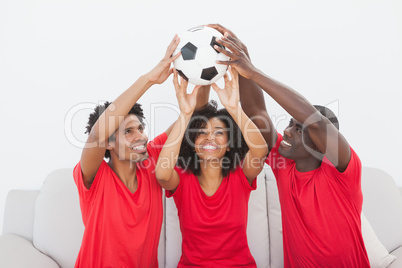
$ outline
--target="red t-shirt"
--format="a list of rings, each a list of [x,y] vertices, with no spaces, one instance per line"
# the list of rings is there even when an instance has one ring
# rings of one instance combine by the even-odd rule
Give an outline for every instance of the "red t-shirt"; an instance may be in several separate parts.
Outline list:
[[[236,266],[241,267],[256,267],[256,263],[250,252],[247,241],[246,230],[247,226],[248,204],[249,198],[251,191],[256,189],[256,179],[251,186],[243,172],[242,168],[239,166],[225,178],[213,196],[207,196],[202,189],[196,176],[189,173],[185,173],[182,169],[175,167],[180,177],[180,182],[173,195],[170,191],[166,191],[166,197],[173,197],[178,210],[178,215],[180,222],[180,227],[182,234],[182,254],[178,267],[232,267]]]
[[[155,177],[155,165],[163,144],[167,138],[167,134],[163,133],[148,144],[147,149],[150,157],[146,160],[137,164],[137,171],[138,189],[132,194],[104,160],[101,165],[89,190],[83,184],[80,162],[76,165],[73,176],[78,189],[82,217],[85,229],[80,251],[74,267],[91,268],[118,267],[131,268],[158,267],[157,253],[163,216],[162,195],[162,190]]]
[[[284,267],[306,267],[313,268],[332,267],[359,268],[370,267],[368,258],[361,232],[361,216],[363,198],[361,188],[361,163],[356,153],[351,148],[351,158],[347,168],[342,174],[325,157],[319,168],[308,172],[300,172],[296,170],[295,161],[280,156],[278,149],[283,137],[278,133],[278,140],[269,155],[266,162],[270,165],[276,178],[282,213],[284,260]]]

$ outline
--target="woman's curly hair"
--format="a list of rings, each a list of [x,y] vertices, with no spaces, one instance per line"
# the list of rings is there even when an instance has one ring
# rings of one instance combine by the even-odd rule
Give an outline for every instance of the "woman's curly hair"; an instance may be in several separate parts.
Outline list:
[[[226,109],[222,109],[218,110],[216,101],[211,100],[208,104],[207,107],[199,111],[194,112],[185,133],[180,149],[179,158],[177,164],[180,167],[184,170],[192,173],[197,176],[201,175],[200,161],[196,152],[195,151],[195,140],[200,134],[199,129],[205,127],[209,119],[216,118],[223,122],[228,130],[229,148],[231,149],[225,153],[223,162],[222,160],[222,172],[224,177],[226,176],[237,167],[244,158],[249,148],[248,147],[239,128]]]
[[[89,116],[89,118],[87,124],[85,133],[88,134],[90,133],[93,127],[101,115],[112,103],[107,101],[102,105],[102,104],[97,105],[94,109],[94,110]],[[145,125],[144,120],[145,119],[143,111],[143,110],[140,103],[135,103],[134,105],[128,113],[128,114],[132,114],[137,116],[141,124]],[[105,158],[110,158],[110,154],[109,150],[106,150],[105,154]],[[113,135],[109,137],[109,141],[114,139],[114,133]]]

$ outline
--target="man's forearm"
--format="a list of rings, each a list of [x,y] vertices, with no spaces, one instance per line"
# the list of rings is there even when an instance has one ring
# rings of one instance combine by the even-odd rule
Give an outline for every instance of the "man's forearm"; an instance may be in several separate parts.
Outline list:
[[[257,126],[265,140],[268,145],[269,149],[271,149],[275,143],[277,138],[276,130],[271,120],[267,111],[264,97],[264,93],[260,87],[255,81],[239,76],[240,99],[241,105],[244,111],[247,115],[254,123]]]
[[[130,110],[134,105],[140,98],[152,85],[145,75],[143,75],[137,79],[134,83],[117,98],[109,106],[100,117],[94,126],[92,130],[97,132],[98,141],[103,142],[105,141],[114,133]]]
[[[209,99],[210,91],[210,85],[206,85],[208,86],[202,86],[202,87],[198,89],[197,96],[197,100],[195,110],[196,111],[203,110],[201,109],[205,108],[208,103]]]
[[[304,97],[296,91],[287,86],[276,81],[269,77],[259,70],[258,69],[252,77],[253,80],[269,95],[282,107],[293,117],[298,121],[304,123],[308,120],[314,119],[310,117],[316,112],[316,111],[310,102]]]

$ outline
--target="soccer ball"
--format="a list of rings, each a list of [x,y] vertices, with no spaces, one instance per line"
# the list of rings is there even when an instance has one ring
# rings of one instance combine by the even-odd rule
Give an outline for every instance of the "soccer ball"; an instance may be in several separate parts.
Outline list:
[[[198,27],[192,28],[185,32],[179,35],[180,38],[180,42],[173,55],[176,55],[180,50],[182,55],[173,62],[175,68],[182,78],[195,85],[208,85],[214,83],[222,77],[226,73],[228,66],[216,63],[217,60],[228,61],[230,58],[214,49],[214,45],[217,45],[223,48],[225,47],[216,42],[216,38],[223,35],[213,28],[202,26]]]

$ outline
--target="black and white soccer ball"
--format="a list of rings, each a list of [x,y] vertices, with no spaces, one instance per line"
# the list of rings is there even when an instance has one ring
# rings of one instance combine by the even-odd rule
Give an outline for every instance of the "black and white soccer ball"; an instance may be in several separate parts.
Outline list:
[[[173,62],[175,68],[182,78],[195,85],[208,85],[214,83],[222,77],[226,73],[228,66],[216,63],[217,60],[228,61],[230,58],[214,49],[214,44],[224,48],[223,46],[215,41],[217,37],[222,37],[221,33],[214,29],[206,26],[201,26],[193,28],[179,35],[180,39],[180,42],[173,55],[176,55],[180,50],[182,55]]]

